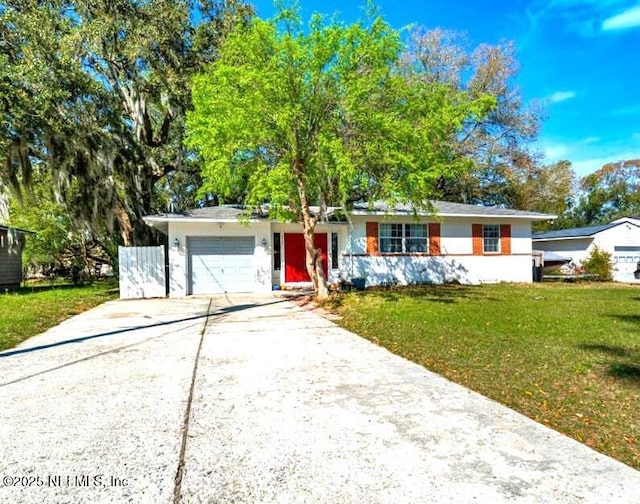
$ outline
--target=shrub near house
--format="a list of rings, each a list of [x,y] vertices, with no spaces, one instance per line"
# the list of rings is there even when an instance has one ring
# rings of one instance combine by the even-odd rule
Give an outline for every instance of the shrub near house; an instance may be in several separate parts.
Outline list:
[[[601,281],[611,281],[613,278],[613,265],[611,261],[611,254],[595,246],[587,258],[582,265],[586,274],[597,275],[597,279]]]

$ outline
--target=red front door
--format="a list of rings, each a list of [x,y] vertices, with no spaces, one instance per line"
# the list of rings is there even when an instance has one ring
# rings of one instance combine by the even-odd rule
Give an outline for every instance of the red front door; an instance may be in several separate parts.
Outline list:
[[[306,253],[303,234],[299,233],[284,233],[285,282],[309,282],[310,280],[306,267]],[[315,247],[321,249],[322,264],[325,277],[328,277],[327,242],[327,233],[313,235]]]

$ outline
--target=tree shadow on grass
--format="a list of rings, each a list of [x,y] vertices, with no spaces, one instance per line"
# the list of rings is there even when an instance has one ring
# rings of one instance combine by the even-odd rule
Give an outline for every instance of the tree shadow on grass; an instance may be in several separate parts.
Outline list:
[[[630,382],[640,386],[640,349],[614,345],[600,344],[580,344],[578,348],[594,353],[606,355],[617,358],[612,362],[607,363],[607,375]]]
[[[444,303],[451,304],[463,299],[476,298],[482,298],[489,299],[483,291],[481,286],[464,285],[456,284],[447,284],[443,285],[424,285],[400,287],[378,287],[367,290],[386,301],[393,302],[401,301],[408,298],[416,300],[422,300],[430,302]]]
[[[640,386],[640,365],[619,363],[615,363],[610,365],[609,370],[609,375],[624,379],[628,379],[636,381]]]
[[[635,314],[631,315],[610,315],[610,317],[623,322],[630,322],[636,324],[640,324],[640,314],[637,315]]]

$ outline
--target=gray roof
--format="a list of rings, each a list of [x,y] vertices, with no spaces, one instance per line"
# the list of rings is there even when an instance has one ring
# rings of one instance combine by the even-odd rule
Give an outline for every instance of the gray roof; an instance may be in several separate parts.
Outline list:
[[[456,203],[441,201],[432,201],[431,204],[433,205],[436,215],[445,216],[474,217],[506,217],[527,219],[534,220],[547,220],[556,219],[556,215],[527,211],[504,208]],[[392,207],[383,201],[377,201],[370,205],[366,202],[354,204],[354,214],[376,213],[399,214],[413,214],[416,208],[410,204],[399,204]],[[431,215],[432,212],[421,210],[415,212],[419,215]]]
[[[215,221],[237,221],[243,217],[247,217],[251,220],[259,220],[268,219],[268,211],[256,212],[247,215],[241,205],[222,205],[218,206],[199,208],[179,213],[168,213],[152,215],[143,218],[147,223],[156,227],[161,230],[166,232],[167,222],[174,222],[198,220]],[[533,220],[547,220],[555,218],[555,215],[493,207],[488,207],[438,201],[432,201],[436,214],[442,216],[477,217],[502,217],[519,218]],[[377,201],[370,206],[366,203],[356,203],[351,213],[358,215],[365,215],[370,213],[401,214],[414,214],[414,207],[408,204],[391,207],[383,201]],[[432,212],[418,211],[418,215],[432,215]],[[337,208],[331,206],[328,210],[328,215],[332,214]]]
[[[168,231],[168,222],[187,222],[197,220],[219,222],[238,222],[241,217],[245,218],[249,217],[249,220],[265,219],[267,214],[263,215],[254,212],[248,215],[242,206],[238,205],[222,205],[210,207],[198,208],[178,213],[167,213],[151,215],[144,217],[144,221],[151,226],[166,234]]]
[[[626,222],[619,222],[617,223],[613,223],[602,225],[578,228],[575,228],[559,230],[533,233],[532,238],[534,240],[547,240],[567,238],[584,238],[591,237],[598,233],[612,228],[625,223]]]
[[[165,221],[170,220],[174,221],[198,219],[229,221],[236,221],[241,217],[248,217],[252,219],[263,219],[267,217],[266,213],[251,212],[249,215],[241,205],[221,205],[218,206],[198,208],[178,213],[166,213],[147,216],[144,220],[155,221]]]

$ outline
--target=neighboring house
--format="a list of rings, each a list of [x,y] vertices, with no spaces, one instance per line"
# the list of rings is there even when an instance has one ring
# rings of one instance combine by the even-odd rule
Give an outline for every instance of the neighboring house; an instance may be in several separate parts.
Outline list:
[[[24,243],[25,235],[32,232],[0,225],[0,291],[18,289],[22,281],[22,250]]]
[[[323,252],[323,264],[329,283],[366,275],[368,285],[459,282],[469,284],[501,282],[532,282],[531,223],[535,221],[554,219],[553,215],[505,209],[441,202],[433,202],[438,215],[426,213],[415,214],[409,206],[390,208],[380,202],[372,206],[358,205],[349,213],[348,219],[338,219],[333,209],[328,212],[327,221],[316,226],[316,244]],[[268,291],[275,285],[300,286],[310,282],[305,265],[305,252],[301,224],[275,222],[265,214],[255,213],[244,222],[238,221],[243,209],[233,206],[220,206],[197,209],[180,214],[149,215],[144,221],[168,235],[169,295],[175,297],[197,294]]]
[[[570,258],[573,263],[577,265],[585,261],[595,246],[611,254],[614,267],[614,280],[621,282],[636,282],[634,274],[640,261],[640,220],[633,218],[622,218],[608,224],[595,226],[534,233],[533,238],[534,248],[553,254]]]

